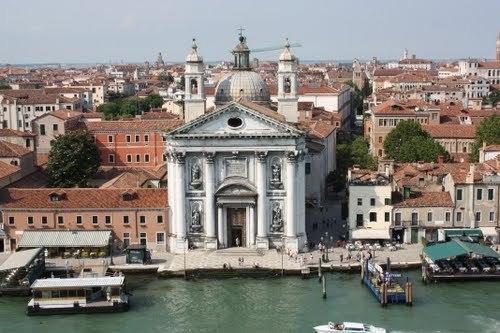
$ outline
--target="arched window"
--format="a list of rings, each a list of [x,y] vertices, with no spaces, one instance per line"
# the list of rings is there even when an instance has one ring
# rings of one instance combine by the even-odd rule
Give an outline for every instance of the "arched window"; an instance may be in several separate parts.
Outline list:
[[[191,93],[193,94],[197,94],[198,92],[198,83],[196,79],[191,79],[190,83],[191,89]]]
[[[291,93],[291,82],[290,78],[286,77],[288,78],[285,78],[284,83],[284,92],[287,93]]]

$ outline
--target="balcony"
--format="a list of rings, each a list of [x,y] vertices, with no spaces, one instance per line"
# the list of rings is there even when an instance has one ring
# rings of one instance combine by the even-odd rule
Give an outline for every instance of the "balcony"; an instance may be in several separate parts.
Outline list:
[[[394,220],[393,222],[393,226],[396,227],[409,227],[414,226],[412,227],[423,225],[423,221],[421,220],[402,220],[398,221]]]

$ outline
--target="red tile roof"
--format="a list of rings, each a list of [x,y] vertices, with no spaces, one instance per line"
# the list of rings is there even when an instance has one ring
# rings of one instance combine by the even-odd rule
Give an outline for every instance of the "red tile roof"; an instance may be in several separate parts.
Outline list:
[[[476,125],[454,124],[429,124],[427,125],[423,125],[422,128],[429,133],[432,137],[436,139],[441,138],[469,139],[474,139],[475,137]]]
[[[183,124],[183,121],[178,119],[166,119],[144,120],[136,119],[138,120],[128,120],[106,121],[88,122],[83,126],[91,132],[110,131],[117,132],[115,131],[140,132],[163,131],[170,131]]]
[[[416,192],[411,195],[409,199],[401,199],[403,198],[396,199],[393,203],[394,208],[414,207],[453,207],[453,202],[449,193],[450,192]]]
[[[20,131],[12,129],[6,128],[2,128],[4,129],[0,129],[0,137],[35,137],[35,134],[31,133],[33,132],[25,131]]]
[[[32,153],[32,151],[22,146],[5,141],[0,141],[0,157],[21,157],[27,154]]]
[[[69,188],[60,189],[54,188],[32,189],[22,189],[10,188],[0,190],[0,206],[4,209],[15,208],[28,209],[80,209],[87,208],[98,209],[121,208],[139,209],[143,208],[158,209],[166,209],[168,205],[167,193],[167,189],[135,189],[131,190],[134,194],[131,200],[123,200],[124,189]],[[63,195],[63,199],[59,201],[51,201],[49,195],[54,193]]]
[[[0,179],[7,177],[20,170],[20,167],[16,166],[0,161]]]

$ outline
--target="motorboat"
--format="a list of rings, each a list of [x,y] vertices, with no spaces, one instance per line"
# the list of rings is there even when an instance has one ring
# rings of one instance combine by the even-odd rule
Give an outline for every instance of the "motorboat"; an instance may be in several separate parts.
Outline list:
[[[351,322],[330,322],[327,324],[314,327],[314,330],[318,333],[334,333],[338,332],[355,333],[361,333],[365,332],[376,333],[386,333],[386,329],[377,327],[367,324]]]

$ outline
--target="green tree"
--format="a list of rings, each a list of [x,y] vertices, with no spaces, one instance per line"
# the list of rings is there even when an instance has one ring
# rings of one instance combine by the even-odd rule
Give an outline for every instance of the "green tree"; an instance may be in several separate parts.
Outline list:
[[[469,156],[471,161],[477,162],[479,159],[479,148],[482,148],[483,142],[487,145],[500,144],[500,115],[494,114],[482,121],[476,131],[475,141],[472,147],[471,152]]]
[[[369,149],[369,144],[367,140],[362,137],[358,137],[352,141],[350,149],[350,153],[352,165],[360,165],[360,167],[370,169],[375,169],[377,166],[377,162],[375,158],[370,154]]]
[[[108,102],[102,104],[97,107],[97,112],[100,112],[104,114],[104,118],[107,120],[112,120],[117,118],[120,113],[120,109],[117,103],[113,102]]]
[[[164,100],[163,99],[160,95],[156,94],[151,94],[146,97],[146,102],[149,109],[154,108],[159,108],[164,104]]]
[[[500,90],[494,90],[487,96],[483,97],[483,103],[492,105],[494,108],[500,101]]]
[[[52,147],[49,153],[47,168],[50,180],[51,187],[75,187],[73,186],[83,187],[87,186],[88,181],[97,171],[100,165],[100,154],[92,136],[86,132],[72,132],[56,137],[52,142]]]
[[[409,162],[424,161],[429,162],[437,160],[438,156],[442,155],[447,160],[449,159],[449,155],[443,147],[430,136],[427,132],[423,130],[419,123],[409,120],[400,122],[386,137],[384,141],[384,149],[387,157],[398,162]]]
[[[6,84],[0,84],[0,90],[8,90],[12,89],[10,85]]]

